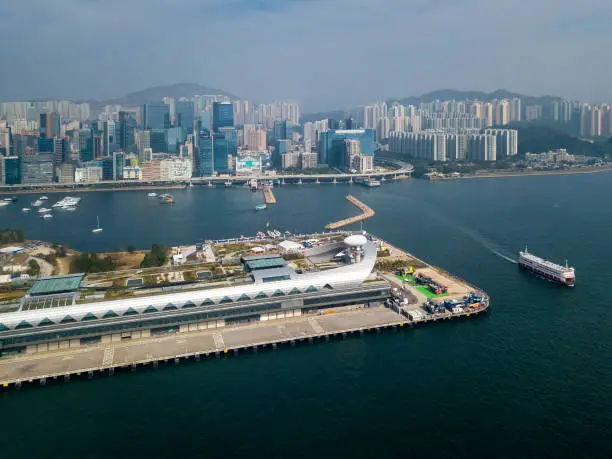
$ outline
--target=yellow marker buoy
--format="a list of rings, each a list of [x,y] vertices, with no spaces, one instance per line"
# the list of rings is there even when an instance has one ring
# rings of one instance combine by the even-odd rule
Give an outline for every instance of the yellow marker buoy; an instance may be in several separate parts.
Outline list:
[[[225,349],[224,352],[226,355],[228,353],[228,349]]]
[[[3,387],[6,387],[4,388],[8,387],[8,383],[3,383]]]

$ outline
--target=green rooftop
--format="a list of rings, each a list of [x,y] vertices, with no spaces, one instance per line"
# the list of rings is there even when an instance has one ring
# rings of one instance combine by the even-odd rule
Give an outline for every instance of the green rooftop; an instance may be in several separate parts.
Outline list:
[[[77,275],[60,276],[38,279],[28,293],[32,296],[71,292],[78,289],[84,276],[81,274],[75,274]]]
[[[287,264],[284,259],[280,257],[275,257],[273,258],[265,258],[249,260],[245,262],[246,268],[250,271],[262,269],[276,268],[283,267]]]

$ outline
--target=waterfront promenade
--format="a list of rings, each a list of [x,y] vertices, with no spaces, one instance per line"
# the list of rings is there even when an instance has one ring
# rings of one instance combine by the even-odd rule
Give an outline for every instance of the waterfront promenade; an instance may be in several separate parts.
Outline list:
[[[327,224],[325,227],[326,230],[335,230],[373,217],[375,214],[374,210],[369,207],[365,204],[353,196],[349,195],[345,198],[363,212],[359,215],[351,217],[338,221]]]

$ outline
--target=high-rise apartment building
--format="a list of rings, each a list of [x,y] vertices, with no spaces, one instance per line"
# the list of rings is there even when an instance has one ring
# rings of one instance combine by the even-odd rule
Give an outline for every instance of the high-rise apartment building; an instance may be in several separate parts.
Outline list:
[[[496,136],[487,134],[478,134],[474,135],[470,135],[468,142],[468,152],[469,154],[468,159],[476,161],[494,161],[497,159],[496,142]]]

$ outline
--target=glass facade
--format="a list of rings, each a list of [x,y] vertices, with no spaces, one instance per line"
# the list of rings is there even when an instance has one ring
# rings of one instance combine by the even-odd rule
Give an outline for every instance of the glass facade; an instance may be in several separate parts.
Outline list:
[[[175,104],[175,123],[174,123],[176,127],[181,127],[188,132],[192,132],[195,118],[194,113],[194,103],[190,101],[176,101]]]
[[[170,109],[169,105],[159,102],[144,104],[143,107],[143,124],[145,129],[165,129],[170,127]]]
[[[21,162],[19,157],[3,157],[5,158],[0,158],[3,162],[3,166],[2,170],[4,174],[3,180],[4,179],[3,183],[7,185],[12,185],[21,184]]]
[[[184,143],[186,139],[186,129],[180,127],[174,127],[167,130],[167,153],[173,153],[178,154],[179,152],[180,144]]]
[[[344,140],[350,139],[353,140],[359,140],[361,154],[370,156],[374,156],[374,131],[370,129],[362,129],[358,130],[330,130],[320,133],[319,144],[319,164],[326,164],[332,167],[345,167],[345,151]]]
[[[137,126],[135,118],[129,113],[124,111],[119,111],[119,146],[123,151],[135,144],[135,139],[134,132]]]
[[[167,130],[163,129],[154,129],[150,131],[150,145],[153,153],[164,153],[168,152],[168,145]]]
[[[220,127],[234,127],[233,110],[233,104],[229,103],[225,103],[215,102],[213,105],[213,131],[217,131]]]

